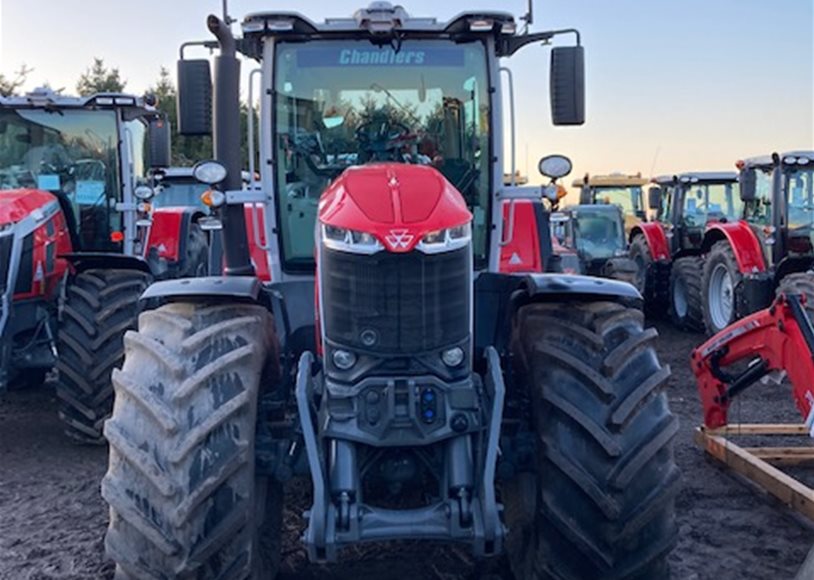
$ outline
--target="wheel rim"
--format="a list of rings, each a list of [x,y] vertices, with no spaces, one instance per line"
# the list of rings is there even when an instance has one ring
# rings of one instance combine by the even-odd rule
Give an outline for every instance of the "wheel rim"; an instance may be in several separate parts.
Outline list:
[[[683,280],[679,278],[675,282],[673,288],[673,307],[676,314],[679,319],[683,319],[687,316],[688,308],[687,292],[685,284]]]
[[[641,255],[637,255],[633,258],[636,265],[636,271],[634,277],[635,285],[638,291],[643,295],[645,288],[645,271],[646,267],[643,259]]]
[[[734,309],[734,287],[731,274],[725,264],[718,264],[713,270],[710,279],[708,297],[708,301],[711,321],[717,331],[727,326],[731,321]]]

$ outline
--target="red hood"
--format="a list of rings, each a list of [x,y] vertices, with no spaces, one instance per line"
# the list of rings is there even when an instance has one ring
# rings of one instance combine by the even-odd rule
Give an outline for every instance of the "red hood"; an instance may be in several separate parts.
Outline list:
[[[433,167],[392,163],[381,163],[349,168],[325,190],[320,200],[319,219],[322,224],[373,234],[391,252],[410,252],[427,233],[468,223],[472,217],[461,194]],[[395,248],[386,243],[388,236],[392,238],[395,232],[400,239],[410,240],[406,246]]]
[[[0,224],[16,223],[24,218],[37,208],[41,208],[55,200],[55,196],[45,191],[30,189],[19,189],[15,190],[6,190],[0,191]]]

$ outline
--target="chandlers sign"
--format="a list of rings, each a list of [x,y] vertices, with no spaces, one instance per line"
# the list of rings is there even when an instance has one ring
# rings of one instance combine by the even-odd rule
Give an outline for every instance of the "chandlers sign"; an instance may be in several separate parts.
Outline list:
[[[464,65],[464,51],[458,48],[429,48],[415,49],[403,48],[397,52],[391,47],[385,47],[365,46],[357,48],[351,48],[344,44],[336,47],[302,48],[297,51],[297,65],[302,68],[317,67],[345,67],[368,66],[409,67],[459,67]]]

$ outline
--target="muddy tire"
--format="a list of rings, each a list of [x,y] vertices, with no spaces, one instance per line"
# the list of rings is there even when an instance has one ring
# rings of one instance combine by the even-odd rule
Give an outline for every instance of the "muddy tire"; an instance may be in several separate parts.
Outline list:
[[[113,368],[120,365],[124,354],[122,338],[127,330],[136,328],[139,309],[138,299],[150,282],[149,275],[137,270],[90,270],[77,274],[67,286],[66,297],[57,336],[58,361],[57,367],[59,379],[56,386],[59,414],[67,435],[81,443],[102,444],[104,440],[102,433],[103,422],[111,413],[113,402],[113,390],[110,379]]]
[[[208,275],[208,259],[209,251],[207,235],[200,227],[197,223],[191,223],[186,246],[185,267],[178,277],[200,277]]]
[[[702,292],[704,323],[708,335],[716,334],[741,317],[743,313],[739,312],[737,297],[738,289],[742,281],[742,277],[732,248],[728,241],[723,240],[715,243],[706,257],[703,269],[702,280]]]
[[[703,258],[696,256],[688,256],[675,261],[672,266],[670,276],[670,318],[676,326],[682,329],[695,332],[704,332],[704,321],[702,293]]]
[[[781,280],[776,292],[778,298],[781,294],[790,295],[804,295],[806,298],[806,303],[804,307],[810,319],[814,322],[814,271],[808,271],[787,275]]]
[[[629,249],[629,257],[634,263],[636,267],[636,273],[633,284],[642,296],[644,300],[646,313],[657,314],[662,310],[666,300],[666,280],[666,276],[661,276],[661,270],[652,257],[649,246],[643,234],[636,234],[631,242]]]
[[[126,356],[123,367],[112,374],[116,397],[113,414],[104,427],[111,451],[108,471],[102,482],[102,495],[110,507],[110,522],[105,541],[107,555],[117,564],[117,579],[215,579],[274,578],[279,561],[282,508],[282,487],[256,476],[254,446],[258,399],[261,389],[275,381],[271,369],[277,364],[273,318],[263,307],[241,304],[202,305],[175,303],[141,314],[138,333],[130,331],[125,337]]]
[[[673,439],[679,427],[668,407],[664,384],[671,371],[660,364],[652,344],[657,334],[653,329],[643,330],[643,313],[615,303],[532,304],[521,308],[516,316],[512,347],[519,381],[526,386],[536,438],[536,474],[522,474],[501,487],[508,528],[507,555],[517,580],[557,580],[668,579],[667,557],[677,540],[674,506],[680,476],[673,457]]]
[[[637,286],[638,266],[631,258],[612,258],[607,261],[603,268],[603,276],[612,279],[628,283]]]

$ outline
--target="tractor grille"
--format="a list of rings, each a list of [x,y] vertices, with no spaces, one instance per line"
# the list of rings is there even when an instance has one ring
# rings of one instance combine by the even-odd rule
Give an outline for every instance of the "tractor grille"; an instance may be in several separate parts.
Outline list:
[[[431,255],[416,251],[405,254],[382,252],[372,255],[363,255],[323,249],[320,266],[324,323],[327,337],[335,343],[364,350],[389,354],[412,353],[433,350],[465,339],[469,334],[471,281],[470,247],[454,251]]]

